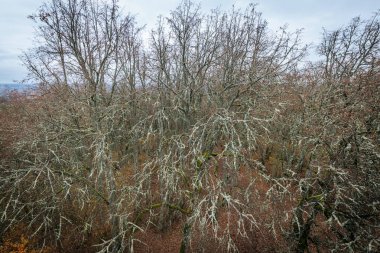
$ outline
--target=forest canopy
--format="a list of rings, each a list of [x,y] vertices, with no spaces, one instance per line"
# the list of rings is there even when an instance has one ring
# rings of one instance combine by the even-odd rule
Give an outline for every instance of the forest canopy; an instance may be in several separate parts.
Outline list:
[[[378,11],[369,19],[354,18],[346,25],[336,30],[325,30],[315,52],[302,42],[301,31],[289,31],[286,27],[276,31],[270,30],[263,14],[252,4],[245,9],[232,8],[225,12],[218,9],[204,13],[198,4],[185,0],[166,17],[159,18],[147,41],[142,39],[143,26],[137,23],[133,15],[124,15],[116,0],[51,0],[42,5],[37,13],[29,17],[36,23],[38,45],[23,54],[23,63],[28,69],[28,79],[39,87],[31,94],[12,93],[0,102],[0,252],[262,252],[380,252],[380,236],[380,20]],[[305,63],[305,55],[317,53],[321,60]]]

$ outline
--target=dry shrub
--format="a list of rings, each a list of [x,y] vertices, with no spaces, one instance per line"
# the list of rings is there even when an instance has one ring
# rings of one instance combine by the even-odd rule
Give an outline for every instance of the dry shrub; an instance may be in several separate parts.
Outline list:
[[[35,253],[39,252],[44,253],[49,253],[56,252],[56,248],[53,246],[48,246],[44,244],[43,238],[31,237],[30,231],[25,224],[20,223],[20,224],[13,226],[11,230],[5,233],[2,238],[1,237],[2,242],[0,246],[0,253]]]

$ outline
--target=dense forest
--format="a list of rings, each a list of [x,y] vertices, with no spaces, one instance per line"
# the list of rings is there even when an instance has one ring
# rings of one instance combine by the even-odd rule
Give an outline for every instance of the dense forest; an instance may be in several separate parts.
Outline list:
[[[13,92],[1,98],[0,107],[0,252],[113,252],[380,252],[380,11],[368,19],[354,18],[346,25],[336,30],[324,30],[316,52],[303,43],[301,31],[290,31],[285,27],[273,32],[254,4],[242,9],[233,7],[228,11],[214,10],[205,14],[196,3],[185,0],[166,17],[161,17],[147,39],[133,15],[124,15],[116,0],[52,0],[40,7],[38,13],[29,17],[36,23],[38,44],[21,57],[29,72],[28,80],[39,87],[31,93]],[[304,59],[309,54],[318,54],[319,60],[310,63]]]

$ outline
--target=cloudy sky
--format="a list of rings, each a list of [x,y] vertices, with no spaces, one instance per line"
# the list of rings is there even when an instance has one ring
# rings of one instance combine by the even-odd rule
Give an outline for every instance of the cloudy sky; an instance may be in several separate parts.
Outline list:
[[[276,29],[280,26],[287,24],[290,29],[295,30],[300,28],[304,28],[303,36],[305,43],[312,43],[317,44],[321,37],[323,27],[329,30],[335,29],[349,22],[352,17],[359,16],[363,18],[369,18],[376,10],[380,9],[380,0],[263,0],[194,0],[200,3],[203,10],[206,11],[218,7],[222,9],[228,9],[233,5],[243,8],[251,2],[258,3],[257,9],[263,13],[263,17],[268,20],[269,24],[272,29]],[[26,72],[19,59],[22,52],[33,46],[33,41],[34,31],[33,22],[27,19],[28,15],[35,13],[39,6],[47,0],[1,0],[0,19],[0,83],[7,83],[18,82],[26,77]],[[155,25],[157,15],[168,15],[180,2],[180,0],[119,0],[120,4],[125,12],[129,12],[136,15],[137,21],[141,24],[147,24],[147,32]]]

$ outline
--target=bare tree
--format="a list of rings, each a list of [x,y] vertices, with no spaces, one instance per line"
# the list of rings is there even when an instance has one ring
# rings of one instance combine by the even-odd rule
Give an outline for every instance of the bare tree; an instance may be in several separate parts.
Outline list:
[[[256,177],[250,176],[245,190],[238,187],[242,184],[240,177],[241,167],[248,166],[256,172],[256,161],[251,158],[251,154],[258,148],[258,139],[263,138],[267,133],[265,129],[276,120],[278,109],[276,104],[267,99],[271,89],[267,86],[274,82],[281,83],[287,73],[292,72],[306,49],[300,45],[299,32],[293,34],[282,30],[277,34],[272,34],[268,29],[266,23],[252,4],[244,11],[233,9],[225,14],[216,9],[209,15],[200,14],[199,7],[188,1],[184,1],[166,20],[161,18],[157,29],[152,34],[152,58],[150,63],[150,74],[159,92],[159,100],[155,104],[155,114],[142,123],[150,126],[139,127],[139,134],[147,139],[153,136],[157,141],[157,150],[152,161],[146,163],[145,169],[150,176],[148,180],[158,180],[160,185],[161,207],[161,223],[170,221],[170,212],[165,214],[164,210],[175,209],[187,217],[183,227],[183,237],[181,252],[187,252],[196,233],[204,235],[211,233],[215,239],[232,251],[237,251],[236,241],[232,237],[233,232],[244,238],[252,227],[258,226],[259,219],[250,207],[251,190],[255,183]],[[222,225],[222,216],[235,217]],[[154,131],[145,132],[140,129],[154,129]],[[258,103],[263,104],[258,107],[252,108]]]
[[[287,167],[292,178],[282,177],[283,182],[292,182],[298,187],[297,194],[298,203],[294,206],[293,217],[293,233],[296,243],[293,249],[298,252],[303,252],[313,245],[318,250],[328,249],[343,252],[367,251],[376,252],[380,243],[377,238],[379,224],[378,192],[375,188],[379,186],[378,175],[378,133],[374,126],[378,120],[377,92],[378,84],[371,79],[378,77],[379,41],[379,21],[377,13],[371,19],[362,21],[357,17],[347,26],[332,32],[326,32],[319,49],[324,60],[315,68],[316,72],[311,74],[311,80],[306,81],[307,89],[299,89],[293,94],[299,97],[293,119],[288,116],[283,123],[277,122],[288,133],[285,139],[292,144],[282,151],[287,155],[286,161],[290,162]],[[325,235],[318,233],[317,226],[330,232]],[[277,144],[284,141],[278,139]]]
[[[53,229],[56,239],[60,238],[61,230],[65,223],[75,223],[75,218],[67,215],[67,205],[77,205],[78,210],[92,209],[78,225],[80,231],[90,231],[97,215],[96,208],[104,208],[106,222],[110,224],[111,230],[110,240],[103,243],[102,251],[121,252],[125,246],[124,238],[132,225],[129,220],[129,215],[125,208],[119,205],[123,202],[132,203],[128,185],[118,185],[116,178],[119,162],[125,158],[117,155],[116,150],[126,144],[125,139],[128,133],[123,131],[135,109],[136,100],[134,96],[138,69],[139,51],[138,30],[132,17],[121,14],[116,1],[108,2],[73,0],[64,1],[54,0],[42,6],[38,14],[32,17],[38,24],[40,46],[25,54],[24,61],[30,72],[30,79],[39,84],[41,96],[34,100],[38,107],[29,108],[29,112],[37,121],[27,137],[18,143],[16,148],[18,159],[16,168],[10,168],[4,172],[8,177],[2,177],[2,187],[6,197],[2,200],[6,205],[2,218],[6,219],[11,215],[15,219],[27,219],[30,225],[36,229],[36,233],[42,229],[47,233]],[[119,90],[127,88],[127,98]]]

